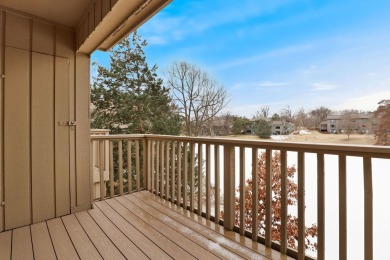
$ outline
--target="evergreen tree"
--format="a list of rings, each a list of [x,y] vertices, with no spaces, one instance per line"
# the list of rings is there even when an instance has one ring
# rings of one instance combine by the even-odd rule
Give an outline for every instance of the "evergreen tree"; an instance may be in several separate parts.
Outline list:
[[[255,125],[255,132],[260,138],[264,139],[268,139],[270,138],[272,134],[272,130],[271,127],[267,121],[261,119],[257,121]]]
[[[97,64],[97,77],[93,79],[93,86],[91,92],[92,111],[91,128],[101,128],[110,129],[112,134],[130,134],[137,133],[142,134],[146,133],[178,135],[180,132],[180,117],[174,104],[169,94],[169,89],[162,86],[163,80],[157,76],[157,66],[149,67],[143,49],[148,43],[135,33],[130,38],[126,38],[121,42],[111,51],[110,58],[110,64],[108,68]]]

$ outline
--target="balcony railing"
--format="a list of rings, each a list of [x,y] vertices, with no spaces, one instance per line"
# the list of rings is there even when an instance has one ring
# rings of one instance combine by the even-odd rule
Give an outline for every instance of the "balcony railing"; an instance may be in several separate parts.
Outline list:
[[[386,147],[370,146],[336,145],[282,142],[242,140],[234,139],[152,135],[111,135],[109,136],[91,136],[91,158],[95,158],[93,163],[91,159],[91,169],[98,168],[100,179],[100,197],[95,199],[103,199],[145,189],[184,208],[222,225],[227,229],[236,231],[283,253],[299,259],[305,259],[305,169],[305,160],[308,154],[315,155],[316,161],[317,194],[313,194],[317,197],[317,259],[325,259],[325,191],[326,155],[336,155],[338,163],[338,181],[339,259],[347,259],[347,157],[360,157],[363,163],[364,195],[364,259],[373,259],[373,203],[372,162],[374,158],[390,159],[390,149]],[[280,151],[281,191],[281,218],[280,241],[272,241],[271,232],[272,210],[265,210],[265,237],[259,236],[259,218],[252,218],[251,230],[245,230],[244,215],[245,206],[244,190],[246,178],[252,178],[252,205],[251,214],[258,216],[258,160],[260,151],[265,152],[266,184],[266,209],[272,208],[272,151]],[[296,155],[298,194],[297,212],[298,220],[298,238],[297,251],[288,248],[287,234],[288,206],[288,186],[287,175],[288,161]],[[108,164],[109,179],[105,180],[105,170]],[[239,201],[239,214],[236,213],[236,201]],[[250,164],[251,172],[244,168]],[[108,149],[108,159],[104,156]]]

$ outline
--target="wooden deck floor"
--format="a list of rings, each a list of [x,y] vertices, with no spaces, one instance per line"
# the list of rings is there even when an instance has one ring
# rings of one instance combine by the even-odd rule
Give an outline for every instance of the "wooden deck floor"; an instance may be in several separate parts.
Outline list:
[[[104,201],[95,202],[94,209],[78,213],[1,233],[0,234],[0,259],[109,259],[251,259],[291,259],[249,239],[227,230],[220,226],[161,199],[148,192],[144,191]]]

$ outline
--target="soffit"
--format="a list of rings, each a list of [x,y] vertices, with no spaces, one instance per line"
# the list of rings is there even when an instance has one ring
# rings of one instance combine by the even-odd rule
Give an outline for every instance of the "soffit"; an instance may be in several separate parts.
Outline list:
[[[90,0],[0,0],[0,5],[4,7],[25,13],[35,16],[63,25],[74,28],[78,23],[88,7]]]

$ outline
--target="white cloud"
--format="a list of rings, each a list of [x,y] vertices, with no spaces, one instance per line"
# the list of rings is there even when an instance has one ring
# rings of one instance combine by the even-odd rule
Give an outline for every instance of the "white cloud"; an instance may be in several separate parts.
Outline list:
[[[329,83],[321,82],[317,83],[314,83],[312,84],[313,90],[318,91],[322,91],[333,90],[339,87],[337,86],[339,85]]]
[[[285,86],[291,84],[289,83],[279,82],[265,81],[263,82],[257,83],[257,86],[262,87],[270,87]]]
[[[385,91],[381,92],[378,92],[370,94],[363,96],[350,98],[345,100],[341,104],[334,107],[335,110],[352,109],[357,109],[361,110],[374,111],[378,106],[378,102],[384,99],[390,99],[390,91]]]
[[[305,45],[301,45],[291,46],[287,47],[273,50],[268,52],[257,55],[239,58],[240,59],[233,60],[229,62],[226,62],[217,67],[216,70],[225,69],[229,68],[236,67],[253,63],[266,59],[274,58],[288,55],[299,52],[303,52],[308,50],[312,48],[312,46],[307,44],[303,44]]]

